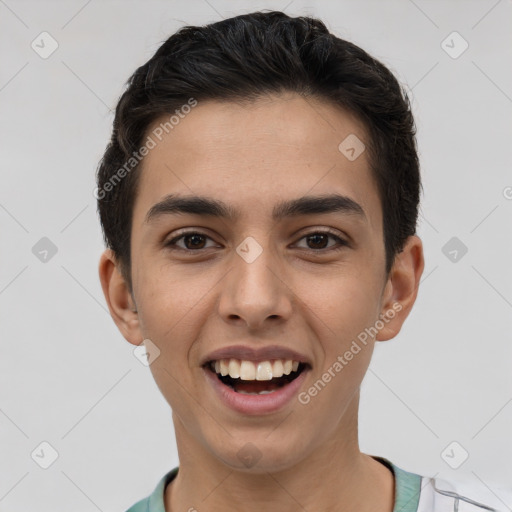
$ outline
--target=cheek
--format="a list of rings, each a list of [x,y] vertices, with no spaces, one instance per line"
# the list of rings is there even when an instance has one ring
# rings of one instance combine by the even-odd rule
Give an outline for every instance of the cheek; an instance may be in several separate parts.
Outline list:
[[[149,339],[153,337],[163,343],[182,330],[186,324],[187,316],[194,316],[194,309],[201,309],[201,297],[205,295],[208,285],[203,278],[197,275],[193,278],[176,269],[171,268],[168,264],[159,264],[148,260],[138,277],[137,288],[137,297],[141,324],[145,334]]]
[[[370,363],[374,347],[374,342],[364,329],[374,324],[378,308],[378,293],[370,276],[366,279],[356,274],[326,281],[321,286],[317,283],[307,288],[307,298],[305,311],[312,312],[305,321],[316,326],[315,336],[318,341],[317,350],[323,352],[319,358],[320,364],[314,371],[314,376],[299,397],[299,410],[303,412],[307,411],[317,424],[314,428],[326,435],[337,427],[345,414],[361,384]]]
[[[311,318],[317,318],[316,323],[322,331],[319,335],[319,339],[327,339],[332,341],[325,347],[326,352],[337,351],[341,350],[360,334],[366,328],[373,324],[378,316],[380,298],[375,279],[368,273],[358,272],[344,273],[342,269],[337,276],[332,276],[327,279],[313,280],[303,287],[301,295],[311,314]]]
[[[179,283],[164,279],[164,274],[147,272],[141,277],[137,291],[139,321],[142,335],[156,345],[160,353],[150,367],[158,387],[168,389],[177,388],[173,381],[188,364],[187,359],[189,340],[193,338],[194,332],[187,332],[187,316],[190,316],[191,305]],[[164,395],[168,395],[167,390]]]
[[[151,366],[154,378],[167,399],[179,400],[180,385],[191,391],[196,384],[194,379],[197,368],[193,367],[193,353],[212,308],[210,293],[218,283],[218,276],[198,270],[185,272],[171,268],[169,264],[147,264],[143,274],[141,271],[137,292],[140,325],[143,336],[150,339],[160,350],[159,356]]]
[[[140,289],[139,298],[141,305],[139,309],[139,315],[143,335],[154,343],[160,351],[159,355],[150,366],[153,377],[162,394],[175,413],[182,417],[190,408],[190,395],[196,395],[194,375],[197,370],[190,366],[190,350],[199,334],[200,324],[197,320],[197,315],[202,313],[201,303],[200,299],[204,294],[190,286],[186,286],[184,281],[168,277],[163,273],[155,272],[154,275],[148,275]]]

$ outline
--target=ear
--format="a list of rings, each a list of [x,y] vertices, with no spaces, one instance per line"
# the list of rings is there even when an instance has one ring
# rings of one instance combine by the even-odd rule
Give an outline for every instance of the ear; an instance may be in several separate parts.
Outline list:
[[[391,269],[383,292],[381,313],[379,317],[384,326],[376,335],[376,341],[385,341],[394,338],[400,331],[416,300],[420,279],[424,269],[424,259],[422,242],[418,236],[414,235],[408,238],[402,251],[395,256],[395,260]]]
[[[120,267],[115,258],[113,251],[107,249],[103,253],[100,259],[99,266],[99,276],[104,295],[111,315],[119,330],[127,341],[135,345],[140,345],[143,339],[140,330],[139,319],[136,306],[131,293],[129,287],[121,273]]]

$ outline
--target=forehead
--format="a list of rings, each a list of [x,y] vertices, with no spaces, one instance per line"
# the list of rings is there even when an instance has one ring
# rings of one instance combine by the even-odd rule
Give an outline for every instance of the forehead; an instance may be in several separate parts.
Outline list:
[[[293,94],[261,98],[249,104],[214,101],[199,102],[188,114],[182,116],[177,124],[166,124],[170,116],[164,116],[149,127],[145,137],[151,136],[157,144],[143,159],[134,213],[134,221],[140,223],[151,207],[170,194],[196,195],[217,198],[231,205],[244,216],[262,214],[266,208],[270,217],[275,204],[289,198],[336,193],[350,197],[362,206],[371,224],[380,225],[380,204],[365,150],[355,159],[348,159],[343,141],[368,143],[365,127],[354,115],[330,103]]]

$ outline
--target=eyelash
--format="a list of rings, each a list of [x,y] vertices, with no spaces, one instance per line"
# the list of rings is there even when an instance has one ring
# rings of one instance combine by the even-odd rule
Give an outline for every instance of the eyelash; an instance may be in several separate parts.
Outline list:
[[[317,254],[323,252],[334,251],[338,251],[349,245],[348,242],[330,230],[323,230],[321,231],[313,231],[302,236],[299,240],[306,238],[313,235],[326,235],[335,239],[338,243],[338,247],[333,247],[321,249],[302,249],[310,253]],[[193,230],[183,232],[163,245],[172,250],[178,249],[187,253],[197,253],[206,249],[187,249],[175,246],[177,241],[188,236],[197,235],[212,239],[204,233],[197,231],[191,231]]]

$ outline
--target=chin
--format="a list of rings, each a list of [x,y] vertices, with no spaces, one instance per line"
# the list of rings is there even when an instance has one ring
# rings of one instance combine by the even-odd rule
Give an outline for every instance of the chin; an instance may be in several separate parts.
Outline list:
[[[304,444],[303,440],[298,443],[285,443],[274,440],[270,441],[263,436],[259,441],[257,436],[247,436],[247,441],[240,440],[232,444],[233,451],[228,454],[221,450],[226,447],[219,447],[219,451],[215,454],[226,466],[235,471],[256,474],[274,473],[289,469],[294,466],[303,458],[307,456],[304,450]],[[269,436],[266,432],[265,436]]]

